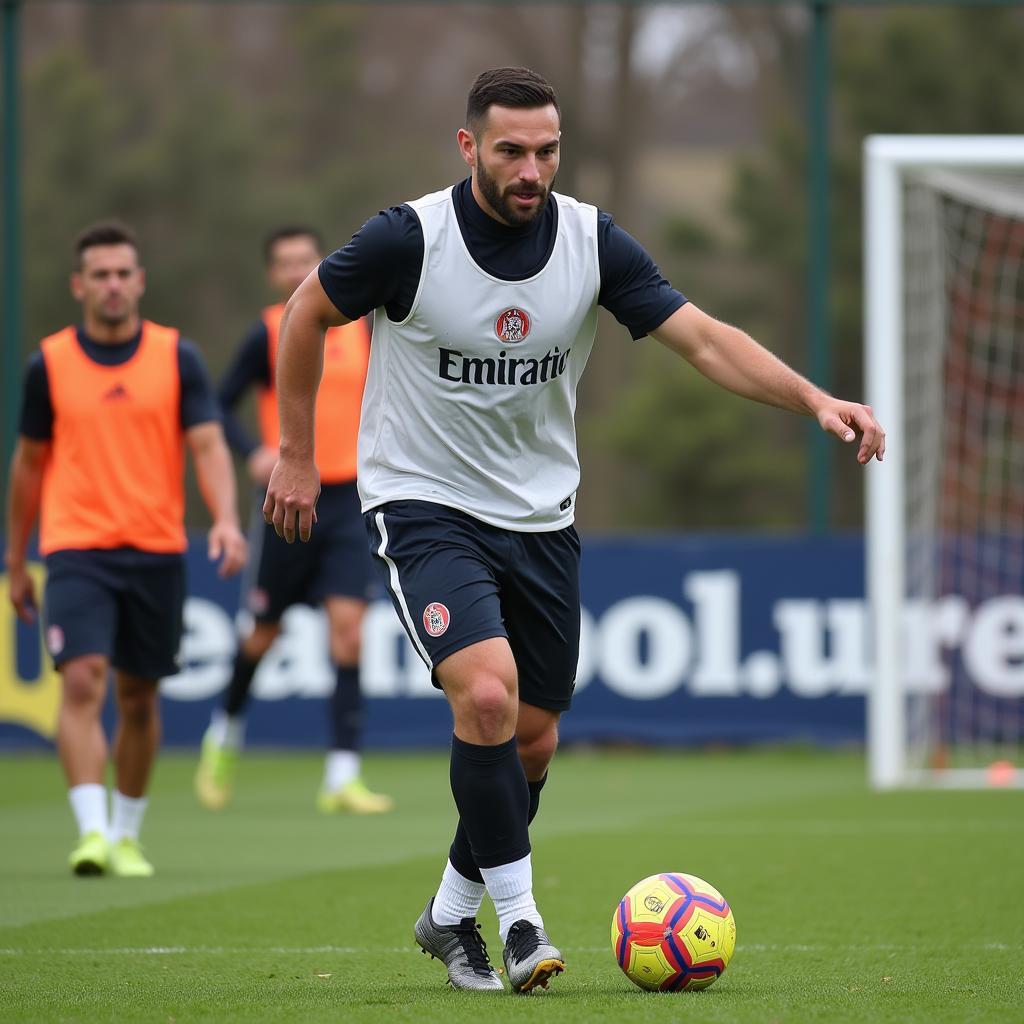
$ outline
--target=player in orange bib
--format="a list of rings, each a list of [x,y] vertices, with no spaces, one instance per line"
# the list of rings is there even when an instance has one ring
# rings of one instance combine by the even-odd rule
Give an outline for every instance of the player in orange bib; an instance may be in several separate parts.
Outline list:
[[[226,577],[244,565],[247,544],[239,529],[234,474],[217,409],[198,351],[175,330],[141,319],[138,308],[146,285],[133,232],[114,222],[95,225],[79,235],[70,291],[83,308],[82,323],[44,338],[26,373],[19,437],[11,467],[5,559],[12,603],[23,622],[35,621],[36,599],[26,564],[28,540],[38,514],[40,519],[39,549],[46,559],[45,640],[64,682],[56,739],[80,836],[68,862],[74,873],[144,877],[154,873],[138,842],[149,778],[159,743],[158,679],[176,672],[185,592],[184,464],[186,447],[191,451],[200,487],[214,522],[208,534],[209,554]],[[101,719],[111,665],[114,669],[118,719],[113,748],[116,785],[109,817],[104,779],[108,750]]]
[[[381,813],[391,809],[392,798],[370,791],[362,781],[360,753],[362,714],[359,672],[362,622],[375,573],[367,548],[356,486],[356,444],[369,352],[369,332],[365,319],[328,332],[316,413],[316,457],[322,485],[318,504],[319,540],[306,550],[287,545],[261,517],[264,490],[278,455],[279,433],[275,381],[279,328],[285,302],[322,257],[320,239],[312,229],[291,225],[274,231],[266,241],[264,255],[268,282],[283,301],[267,309],[245,337],[219,389],[228,441],[246,460],[249,474],[259,490],[251,535],[253,556],[243,588],[244,629],[223,703],[211,716],[195,780],[198,800],[211,810],[223,807],[231,797],[244,734],[245,710],[256,668],[279,634],[284,610],[296,603],[323,604],[328,618],[330,653],[337,674],[331,704],[331,735],[323,782],[316,802],[323,812]],[[253,440],[231,411],[251,388],[256,388],[260,441]]]

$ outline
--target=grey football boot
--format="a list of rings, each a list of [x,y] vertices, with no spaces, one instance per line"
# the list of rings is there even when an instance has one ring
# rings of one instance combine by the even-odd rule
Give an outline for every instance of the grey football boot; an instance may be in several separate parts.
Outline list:
[[[565,963],[559,950],[552,945],[545,931],[527,920],[519,920],[512,924],[507,934],[503,955],[506,973],[514,991],[525,993],[539,987],[546,990],[550,978],[565,970]]]
[[[505,986],[490,964],[484,942],[475,919],[471,917],[462,919],[458,926],[441,926],[434,923],[431,912],[434,901],[432,897],[414,927],[415,940],[423,952],[442,961],[447,969],[450,983],[454,989],[503,992]]]

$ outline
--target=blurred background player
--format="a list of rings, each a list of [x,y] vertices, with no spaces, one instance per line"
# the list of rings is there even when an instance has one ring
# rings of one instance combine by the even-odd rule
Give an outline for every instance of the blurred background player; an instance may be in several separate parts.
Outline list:
[[[71,275],[71,293],[82,306],[82,322],[43,339],[26,372],[19,438],[11,466],[6,559],[12,603],[23,622],[35,621],[35,592],[26,568],[26,547],[36,516],[40,514],[40,551],[46,557],[45,640],[64,683],[56,739],[80,836],[69,860],[73,873],[143,877],[154,874],[138,843],[148,783],[159,742],[158,679],[176,672],[185,592],[184,447],[191,449],[200,488],[214,521],[208,535],[210,559],[221,559],[221,575],[232,575],[244,565],[247,545],[238,525],[234,472],[199,351],[174,329],[140,319],[139,306],[146,285],[133,232],[112,221],[87,228],[76,241],[77,267]],[[110,666],[114,667],[118,722],[112,747],[116,784],[109,821],[104,779],[108,749],[101,718]]]
[[[278,456],[279,426],[274,381],[280,323],[286,301],[323,257],[318,233],[304,226],[286,226],[273,231],[265,243],[264,255],[268,282],[283,301],[267,308],[246,335],[218,390],[229,443],[245,458],[250,476],[260,490],[252,528],[253,556],[242,599],[253,626],[241,639],[222,707],[215,711],[204,738],[196,782],[197,797],[204,806],[218,810],[230,799],[244,735],[244,713],[256,668],[280,632],[282,614],[292,603],[323,603],[328,619],[330,655],[336,669],[336,683],[331,702],[331,745],[317,802],[323,812],[385,813],[394,805],[391,797],[371,792],[361,779],[359,754],[362,726],[360,680],[361,628],[374,571],[367,551],[356,483],[356,447],[361,403],[369,356],[369,331],[363,319],[328,332],[316,414],[316,451],[322,486],[317,508],[319,528],[315,544],[299,549],[288,546],[262,518],[263,494]],[[244,394],[256,387],[261,442],[256,442],[231,412]]]

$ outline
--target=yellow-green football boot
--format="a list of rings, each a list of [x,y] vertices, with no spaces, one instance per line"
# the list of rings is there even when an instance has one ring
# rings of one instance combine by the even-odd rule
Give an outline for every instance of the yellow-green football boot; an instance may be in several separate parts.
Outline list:
[[[203,736],[200,759],[195,778],[195,791],[200,804],[208,809],[215,810],[221,809],[231,800],[239,759],[239,750],[216,743],[209,729]]]
[[[393,809],[394,801],[390,796],[371,792],[360,778],[355,778],[345,785],[335,790],[320,789],[317,799],[317,806],[322,813],[329,814],[339,812],[346,812],[363,815],[385,813]]]
[[[153,876],[154,872],[153,866],[144,856],[138,840],[128,837],[124,837],[109,845],[109,866],[112,874],[118,877],[129,878],[144,878]]]
[[[109,865],[109,845],[105,835],[99,831],[91,831],[81,836],[69,857],[69,866],[74,874],[80,876],[95,876],[104,874],[107,870]]]

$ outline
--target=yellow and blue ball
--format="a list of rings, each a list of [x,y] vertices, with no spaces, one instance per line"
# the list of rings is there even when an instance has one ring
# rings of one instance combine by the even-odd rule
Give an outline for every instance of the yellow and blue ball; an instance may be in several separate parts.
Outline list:
[[[683,873],[662,873],[643,879],[626,893],[613,914],[611,931],[612,947],[620,967],[631,981],[649,991],[689,991],[706,988],[715,982],[726,968],[735,950],[736,928],[732,911],[721,893],[699,877]]]

